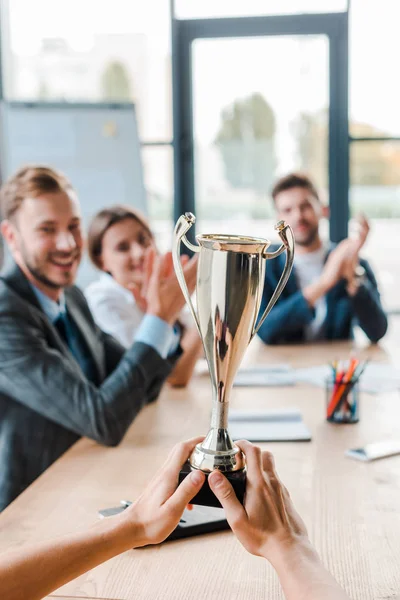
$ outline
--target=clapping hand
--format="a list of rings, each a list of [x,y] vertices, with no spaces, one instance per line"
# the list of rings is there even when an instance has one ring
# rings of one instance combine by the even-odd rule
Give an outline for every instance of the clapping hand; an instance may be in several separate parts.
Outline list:
[[[340,242],[330,254],[326,263],[321,277],[326,285],[327,289],[331,289],[341,279],[345,279],[349,282],[353,281],[356,268],[359,262],[359,253],[366,241],[370,230],[369,223],[365,217],[362,215],[357,218],[357,228],[356,235],[347,238]]]
[[[139,307],[143,312],[156,315],[170,324],[175,322],[185,303],[185,301],[175,274],[173,264],[171,252],[161,255],[157,255],[154,248],[149,248],[146,252],[144,261],[143,272],[143,281],[140,287],[134,284],[129,286]],[[193,293],[195,287],[197,268],[197,255],[189,260],[189,256],[183,255],[181,261],[186,282],[190,294]]]
[[[354,278],[356,269],[359,263],[359,252],[364,245],[369,234],[370,228],[368,221],[364,215],[358,215],[356,222],[355,234],[349,237],[349,250],[347,256],[346,256],[342,266],[342,277],[347,280],[348,284],[352,282]]]

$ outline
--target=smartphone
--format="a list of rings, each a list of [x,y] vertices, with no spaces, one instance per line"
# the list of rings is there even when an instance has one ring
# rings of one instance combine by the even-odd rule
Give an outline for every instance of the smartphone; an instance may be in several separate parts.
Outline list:
[[[345,452],[345,455],[351,458],[365,462],[369,462],[375,460],[393,456],[400,454],[400,440],[384,440],[386,441],[376,442],[368,444],[363,447],[350,449]]]
[[[165,541],[174,540],[197,535],[231,529],[225,517],[224,510],[221,508],[210,507],[198,505],[194,505],[192,510],[185,510],[178,525],[172,533],[167,537]],[[112,516],[122,512],[132,503],[129,501],[121,501],[121,505],[101,510],[98,513],[101,518]]]

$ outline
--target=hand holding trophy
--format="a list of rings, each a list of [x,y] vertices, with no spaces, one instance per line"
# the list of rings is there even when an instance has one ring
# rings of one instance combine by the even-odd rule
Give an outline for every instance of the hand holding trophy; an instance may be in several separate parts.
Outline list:
[[[196,446],[188,461],[182,468],[180,481],[193,469],[199,469],[207,474],[218,468],[231,482],[240,501],[244,499],[246,473],[244,457],[240,450],[232,441],[228,432],[228,418],[229,398],[235,376],[246,349],[279,297],[286,284],[292,268],[294,256],[294,237],[291,228],[281,220],[275,227],[283,243],[275,252],[267,252],[270,242],[264,239],[235,235],[216,234],[196,235],[198,245],[194,245],[186,238],[186,234],[196,220],[193,214],[187,213],[178,219],[174,232],[173,260],[175,271],[183,293],[193,316],[203,344],[211,379],[213,392],[211,426],[206,438]],[[275,258],[285,251],[287,252],[285,267],[277,286],[262,316],[257,322],[263,291],[267,259]],[[181,240],[191,251],[199,253],[196,291],[197,309],[196,313],[185,282],[180,259]],[[211,506],[222,506],[210,489],[207,481],[191,503]]]

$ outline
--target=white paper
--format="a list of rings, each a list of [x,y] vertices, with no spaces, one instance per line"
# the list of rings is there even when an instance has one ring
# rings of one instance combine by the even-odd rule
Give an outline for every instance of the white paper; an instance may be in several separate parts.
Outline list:
[[[242,369],[237,374],[234,383],[234,387],[260,387],[283,386],[291,386],[295,384],[294,371],[286,364],[279,364],[275,365],[259,365]]]
[[[360,390],[367,393],[376,394],[400,389],[400,370],[389,364],[377,363],[369,363],[360,378],[359,383]],[[294,369],[294,375],[296,382],[300,382],[309,383],[320,387],[324,387],[328,378],[332,378],[332,368],[328,365],[321,365],[313,367]]]
[[[231,410],[229,414],[229,431],[233,439],[246,439],[250,441],[260,442],[265,441],[307,441],[311,440],[311,435],[304,423],[300,411],[295,408],[287,408],[289,409],[253,410]]]

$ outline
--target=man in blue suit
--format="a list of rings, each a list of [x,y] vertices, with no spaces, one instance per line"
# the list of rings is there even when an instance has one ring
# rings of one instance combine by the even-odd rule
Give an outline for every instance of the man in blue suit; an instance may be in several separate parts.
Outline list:
[[[326,245],[321,240],[318,223],[326,213],[326,209],[321,202],[315,187],[308,177],[300,174],[289,174],[278,181],[273,188],[272,196],[279,219],[283,219],[293,228],[296,244],[294,267],[285,289],[259,331],[259,335],[266,344],[275,344],[319,340],[339,340],[353,338],[353,325],[358,324],[372,342],[376,343],[385,335],[387,328],[387,317],[382,307],[376,279],[368,262],[359,257],[359,253],[369,233],[369,224],[363,216],[358,220],[359,229],[357,238],[348,238],[336,245],[332,244]],[[265,308],[276,287],[283,269],[285,258],[284,254],[268,262],[261,311]]]

